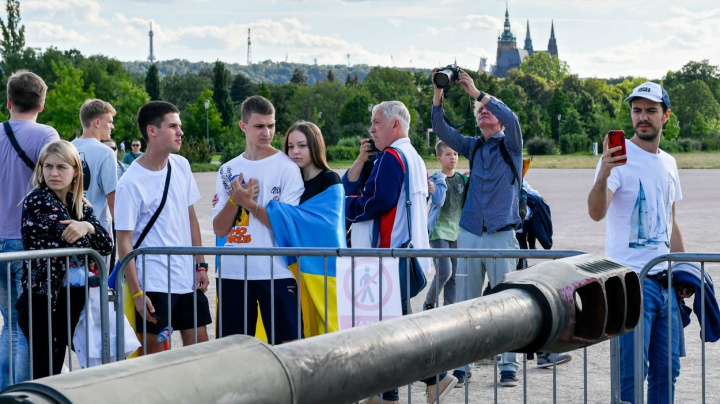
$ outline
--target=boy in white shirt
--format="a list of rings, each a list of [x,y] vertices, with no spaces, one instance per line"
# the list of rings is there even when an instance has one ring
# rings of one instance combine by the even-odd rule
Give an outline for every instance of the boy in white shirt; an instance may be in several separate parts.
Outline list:
[[[275,111],[271,102],[260,96],[252,96],[242,103],[240,127],[246,137],[246,151],[220,167],[216,183],[218,201],[213,210],[213,230],[218,237],[227,237],[226,247],[235,248],[242,247],[265,248],[277,246],[273,232],[259,220],[258,215],[267,215],[264,207],[271,199],[297,206],[304,189],[303,180],[298,166],[285,154],[271,146],[275,130]],[[239,334],[255,335],[258,303],[269,343],[277,344],[300,338],[298,307],[297,284],[283,257],[251,256],[228,255],[221,258],[221,264],[217,272],[217,289],[219,305],[216,330],[218,337]],[[257,202],[254,209],[246,210],[236,203],[233,196],[239,200],[239,190],[245,179],[251,179],[258,188]],[[274,309],[274,324],[270,313]],[[247,281],[247,298],[244,292]],[[274,295],[274,306],[270,300]]]

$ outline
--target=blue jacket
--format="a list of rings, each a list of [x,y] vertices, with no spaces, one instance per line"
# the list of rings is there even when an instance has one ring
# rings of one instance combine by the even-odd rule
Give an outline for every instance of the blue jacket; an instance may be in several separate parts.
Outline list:
[[[682,302],[680,306],[680,313],[684,328],[690,323],[690,314],[694,311],[699,321],[701,314],[701,305],[700,294],[702,285],[700,268],[697,263],[683,262],[677,262],[673,264],[672,276],[674,284],[683,283],[691,284],[695,290],[695,297],[692,310]],[[720,337],[720,309],[714,292],[714,288],[712,280],[708,272],[705,272],[705,333],[706,341],[711,342],[716,342]]]

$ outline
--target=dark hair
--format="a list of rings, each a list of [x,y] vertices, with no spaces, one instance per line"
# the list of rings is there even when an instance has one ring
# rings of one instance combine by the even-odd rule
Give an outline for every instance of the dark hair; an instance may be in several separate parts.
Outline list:
[[[44,105],[47,88],[46,83],[38,75],[27,70],[18,70],[10,76],[7,82],[7,96],[10,100],[14,109],[20,112],[25,112],[34,110],[38,110]]]
[[[150,101],[139,108],[137,115],[137,120],[139,131],[146,142],[148,141],[147,126],[150,125],[159,128],[166,114],[171,113],[180,113],[179,109],[174,105],[168,102],[162,101]]]
[[[294,131],[298,131],[302,133],[306,136],[307,144],[310,154],[311,160],[314,166],[324,169],[329,169],[326,158],[326,149],[323,137],[320,128],[312,122],[302,121],[303,120],[296,122],[287,130],[284,142],[284,151],[287,155],[288,150],[289,134]]]
[[[261,115],[274,115],[275,111],[274,107],[270,101],[263,97],[258,95],[247,97],[247,99],[241,104],[241,120],[246,123],[248,122],[250,117],[253,113],[257,113]]]

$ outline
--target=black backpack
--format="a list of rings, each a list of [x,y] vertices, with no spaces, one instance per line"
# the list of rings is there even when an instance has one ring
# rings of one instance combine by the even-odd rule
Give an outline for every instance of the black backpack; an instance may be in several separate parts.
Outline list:
[[[522,186],[522,181],[519,177],[515,166],[504,142],[504,137],[500,140],[499,147],[503,159],[510,168],[513,174],[513,179],[511,184],[515,184],[517,182],[519,190],[519,203],[518,210],[521,222],[517,229],[522,228],[522,222],[524,221],[527,214],[527,192]],[[481,147],[483,142],[481,139],[477,139],[474,147],[469,156],[469,169],[472,170],[474,156],[479,148]],[[469,181],[465,189],[466,197],[469,189],[471,181]]]

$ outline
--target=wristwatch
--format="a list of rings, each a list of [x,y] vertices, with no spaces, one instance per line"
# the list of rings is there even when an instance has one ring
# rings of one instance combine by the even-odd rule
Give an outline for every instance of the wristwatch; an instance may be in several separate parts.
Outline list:
[[[196,271],[208,271],[209,265],[208,267],[208,263],[200,262],[202,263],[196,263],[195,267]]]

